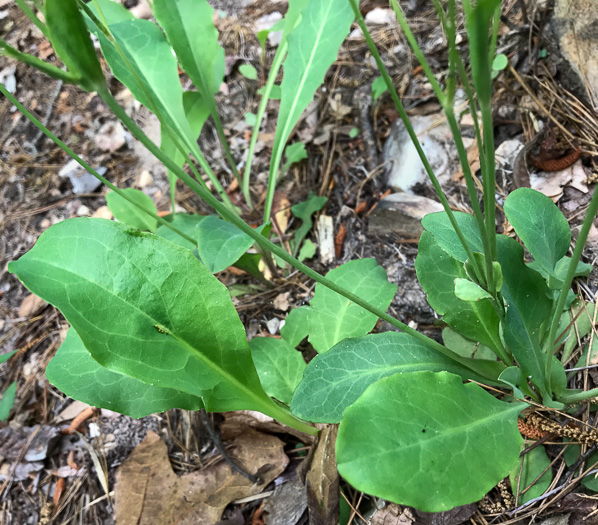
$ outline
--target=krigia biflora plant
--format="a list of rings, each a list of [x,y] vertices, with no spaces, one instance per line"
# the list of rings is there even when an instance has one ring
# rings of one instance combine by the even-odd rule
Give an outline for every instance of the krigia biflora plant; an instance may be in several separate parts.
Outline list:
[[[531,403],[561,409],[598,395],[598,390],[583,391],[567,388],[566,364],[572,355],[572,312],[590,309],[570,292],[573,277],[587,274],[591,268],[579,259],[598,205],[598,194],[594,192],[571,257],[566,256],[572,239],[567,222],[549,198],[527,188],[514,191],[504,202],[504,212],[534,261],[527,262],[518,240],[495,233],[494,146],[491,107],[491,79],[500,10],[500,0],[463,0],[471,70],[467,70],[456,43],[456,0],[434,1],[449,47],[449,71],[443,88],[433,75],[396,1],[390,0],[398,21],[445,111],[463,168],[473,214],[453,213],[427,160],[360,13],[357,0],[290,0],[282,36],[263,94],[241,184],[250,205],[250,165],[258,129],[281,66],[280,107],[273,151],[264,221],[270,220],[273,194],[285,146],[294,127],[333,62],[356,17],[389,91],[446,211],[426,216],[416,264],[418,277],[432,305],[446,324],[443,346],[385,313],[397,289],[372,259],[352,261],[321,276],[268,239],[269,225],[257,232],[241,220],[199,148],[196,140],[204,120],[210,115],[227,151],[214,97],[223,75],[223,56],[212,21],[212,11],[205,0],[153,0],[156,23],[134,19],[121,5],[108,1],[45,0],[45,24],[31,14],[49,38],[67,70],[58,69],[0,43],[5,53],[98,94],[133,134],[179,179],[205,200],[222,218],[175,214],[161,219],[146,198],[114,187],[36,120],[3,86],[0,91],[68,154],[115,191],[108,200],[120,222],[85,218],[66,220],[46,230],[31,250],[8,267],[32,291],[59,308],[72,327],[46,372],[50,381],[70,396],[136,417],[174,407],[215,411],[255,409],[308,434],[317,434],[308,422],[340,423],[336,447],[338,470],[347,481],[364,492],[429,511],[440,511],[479,499],[508,474],[522,490],[544,471],[543,448],[519,460],[523,440],[518,431],[518,415]],[[279,339],[254,338],[249,344],[228,292],[212,274],[234,263],[256,266],[255,254],[244,254],[253,243],[317,281],[312,304],[291,311]],[[88,31],[98,39],[103,54],[114,75],[160,119],[163,132],[161,148],[151,142],[114,99],[107,86]],[[454,109],[457,81],[466,91],[480,149],[484,206],[479,201]],[[293,210],[305,221],[291,251],[297,254],[314,212],[325,204],[315,196]],[[307,366],[295,348],[306,335],[318,354]],[[183,93],[177,74],[177,60],[198,90]],[[379,317],[403,331],[369,335]],[[192,162],[197,162],[222,200],[213,196]],[[187,161],[196,179],[181,169]],[[493,395],[477,383],[493,386]]]

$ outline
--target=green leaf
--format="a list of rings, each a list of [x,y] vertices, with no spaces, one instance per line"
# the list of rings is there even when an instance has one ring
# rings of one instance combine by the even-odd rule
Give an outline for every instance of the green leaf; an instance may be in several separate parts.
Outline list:
[[[165,31],[169,41],[175,51],[180,64],[205,100],[213,100],[214,95],[218,92],[224,77],[225,63],[225,52],[218,42],[219,34],[213,22],[213,9],[206,0],[154,0],[153,9],[156,19]]]
[[[258,76],[257,71],[255,67],[249,64],[241,64],[238,69],[241,74],[246,78],[250,80],[257,80]]]
[[[196,237],[197,228],[199,223],[207,217],[196,214],[176,213],[162,217],[174,227],[192,238]],[[159,225],[156,234],[163,238],[168,240],[191,251],[198,258],[197,243],[192,243],[169,228],[163,225]]]
[[[474,379],[475,374],[405,333],[386,332],[379,334],[372,334],[362,337],[343,340],[327,352],[316,356],[306,368],[303,379],[295,391],[291,405],[291,409],[296,416],[309,421],[324,423],[338,423],[347,407],[353,404],[369,386],[382,378],[398,373],[410,373],[424,370],[431,371],[449,371],[458,375],[465,379]]]
[[[495,353],[488,347],[476,341],[469,340],[451,328],[446,326],[442,331],[442,337],[444,345],[451,350],[464,357],[469,358],[492,360],[496,359]]]
[[[563,456],[567,466],[570,467],[577,461],[581,453],[581,449],[580,445],[574,444],[568,444]],[[598,492],[598,478],[595,473],[586,475],[581,481],[581,484],[593,492]],[[594,451],[585,461],[586,468],[590,467],[598,462],[598,451]],[[598,468],[597,464],[594,469]]]
[[[306,239],[298,254],[298,260],[302,262],[304,260],[313,258],[316,252],[316,247],[314,243],[310,240]]]
[[[422,220],[422,224],[423,228],[434,236],[442,249],[455,259],[464,263],[467,259],[467,254],[449,220],[446,212],[437,212],[426,215]],[[475,219],[473,215],[459,212],[454,212],[454,216],[456,221],[463,233],[473,252],[483,253],[483,245],[480,233]]]
[[[100,15],[96,7],[96,3],[99,4],[102,14],[101,18],[105,18],[109,26],[116,23],[128,20],[132,20],[136,18],[125,6],[117,2],[110,0],[95,0],[90,3],[89,7],[96,17]]]
[[[444,250],[439,241],[442,235],[437,237],[425,230],[420,239],[415,265],[418,279],[425,292],[430,306],[439,314],[443,316],[443,320],[464,337],[479,342],[496,351],[502,348],[499,332],[499,319],[490,301],[486,299],[474,302],[465,302],[456,297],[454,285],[455,279],[467,277],[463,263],[452,257]],[[444,242],[445,247],[451,244]]]
[[[304,159],[308,157],[304,144],[301,142],[297,142],[287,146],[285,150],[286,161],[282,169],[282,173],[287,172],[292,164],[299,162]]]
[[[155,232],[157,228],[158,223],[156,219],[148,215],[115,192],[111,190],[106,196],[106,201],[109,208],[112,213],[117,220],[124,224],[141,230],[145,230]],[[133,188],[127,188],[122,190],[127,196],[136,202],[149,212],[157,215],[157,210],[155,205],[150,197],[141,191]]]
[[[288,38],[288,53],[283,65],[284,73],[281,85],[282,95],[272,155],[271,170],[275,168],[280,159],[284,146],[299,118],[313,98],[317,88],[322,84],[326,72],[336,59],[341,44],[348,34],[354,16],[350,3],[345,0],[329,0],[325,2],[318,0],[309,0],[301,13],[301,20],[295,28],[293,17],[298,18],[300,12],[293,10],[292,18],[288,12],[282,39]],[[270,177],[275,177],[279,174],[270,172]],[[298,2],[298,8],[305,2]]]
[[[225,269],[232,265],[254,244],[254,240],[240,230],[234,225],[215,216],[208,216],[198,224],[197,228],[196,237],[198,245],[198,252],[201,260],[212,273],[216,273]]]
[[[552,479],[552,471],[549,467],[551,462],[546,453],[544,446],[540,445],[527,452],[522,459],[523,464],[517,464],[512,470],[509,475],[512,489],[516,498],[518,486],[520,494],[517,500],[519,504],[523,504],[542,495],[547,490],[551,483]],[[521,494],[533,481],[534,483],[525,493]],[[548,469],[537,481],[536,479],[547,469]]]
[[[260,262],[262,258],[262,255],[258,253],[244,253],[233,265],[235,267],[245,271],[257,279],[263,282],[268,282],[264,277],[261,272],[260,267]]]
[[[6,421],[9,416],[15,400],[16,394],[17,382],[15,381],[9,385],[0,399],[0,421]]]
[[[79,10],[77,0],[46,0],[44,4],[44,13],[46,25],[52,45],[57,54],[63,62],[69,72],[77,76],[79,86],[88,91],[97,91],[100,87],[105,86],[105,79],[90,36],[86,28],[83,16]]]
[[[566,219],[550,198],[539,192],[529,188],[519,188],[510,194],[505,201],[504,206],[505,214],[521,240],[534,259],[549,273],[553,273],[557,262],[564,257],[568,250],[571,242],[571,232]]]
[[[49,381],[66,395],[94,406],[108,409],[137,418],[143,417],[152,413],[162,412],[171,408],[180,408],[188,410],[197,410],[204,407],[201,398],[170,388],[163,388],[151,385],[123,374],[106,369],[93,359],[75,330],[71,326],[63,343],[46,368],[46,374]]]
[[[587,303],[577,298],[572,304],[570,308],[562,314],[557,331],[557,337],[559,337],[559,343],[565,341],[563,352],[563,356],[570,356],[573,350],[578,345],[578,336],[580,340],[588,334],[591,330],[594,317],[595,303]],[[572,324],[573,319],[577,319]]]
[[[409,505],[426,512],[438,512],[479,500],[513,469],[518,462],[522,439],[517,427],[517,414],[528,405],[521,403],[508,404],[500,401],[474,383],[463,385],[461,378],[450,373],[415,372],[393,375],[372,384],[354,404],[345,410],[340,426],[336,446],[338,472],[357,490],[404,505]]]
[[[497,235],[497,257],[502,267],[504,280],[502,293],[508,304],[506,319],[503,328],[503,338],[527,376],[543,391],[545,387],[545,356],[541,348],[539,337],[542,324],[549,319],[552,306],[552,302],[548,296],[548,289],[541,275],[526,266],[523,257],[523,249],[516,240],[502,235]]]
[[[375,79],[372,84],[372,91],[371,95],[373,100],[376,101],[380,98],[381,95],[388,91],[388,89],[383,77],[380,76]]]
[[[374,327],[378,319],[376,315],[351,302],[347,299],[318,283],[315,288],[314,296],[310,303],[311,307],[308,314],[309,340],[316,351],[321,352],[327,351],[340,341],[350,337],[357,337],[365,335]],[[373,259],[360,259],[347,262],[339,267],[328,272],[326,277],[339,285],[344,287],[376,307],[384,310],[388,308],[397,290],[397,285],[388,282],[386,271]]]
[[[354,138],[358,136],[360,132],[360,129],[356,127],[353,127],[349,132],[349,136],[350,138]]]
[[[306,200],[291,207],[291,210],[294,216],[301,219],[302,223],[295,233],[294,239],[290,242],[293,250],[293,254],[297,254],[302,241],[311,229],[313,224],[312,219],[312,215],[316,212],[321,210],[325,205],[327,201],[327,197],[319,197],[311,191]]]
[[[246,112],[244,116],[246,122],[248,126],[254,127],[256,125],[257,119],[256,114],[250,112]]]
[[[505,54],[501,53],[497,55],[496,55],[493,61],[492,66],[492,70],[495,71],[499,71],[503,70],[507,67],[508,63],[508,58]]]
[[[269,95],[269,99],[272,100],[280,100],[281,96],[281,87],[278,85],[273,85]],[[257,94],[262,96],[265,92],[265,86],[263,86],[257,90]]]
[[[94,359],[105,368],[159,387],[176,389],[202,399],[208,411],[254,409],[276,417],[281,416],[280,410],[263,391],[252,361],[244,330],[225,287],[187,250],[154,235],[140,232],[113,221],[81,218],[61,222],[45,231],[32,249],[18,260],[9,263],[9,268],[29,289],[58,308],[77,332]]]
[[[0,364],[4,363],[5,362],[9,359],[15,354],[16,354],[17,350],[16,350],[0,355]]]
[[[303,307],[295,308],[287,315],[284,326],[281,329],[281,335],[292,347],[296,347],[304,338],[308,336],[309,330],[308,319],[310,307],[306,306],[301,306]]]
[[[454,280],[455,292],[455,296],[460,299],[467,302],[473,302],[485,299],[490,299],[493,297],[489,293],[479,286],[468,279],[462,278],[458,278]]]
[[[306,365],[301,353],[288,344],[284,339],[277,339],[266,337],[255,337],[249,343],[255,365],[263,387],[267,394],[288,405],[290,404],[293,393],[300,381]]]

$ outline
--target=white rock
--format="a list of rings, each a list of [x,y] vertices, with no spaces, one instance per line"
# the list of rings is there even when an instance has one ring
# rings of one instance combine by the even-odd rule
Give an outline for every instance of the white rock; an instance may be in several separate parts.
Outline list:
[[[114,217],[108,206],[102,206],[96,210],[92,216],[92,217],[97,218],[101,218],[110,220]]]
[[[154,180],[149,170],[143,170],[140,174],[137,180],[137,186],[140,188],[146,188],[146,187],[154,185]]]
[[[394,13],[392,9],[386,9],[377,7],[370,11],[366,14],[365,19],[366,24],[389,25],[394,24],[396,20]]]
[[[81,217],[84,216],[89,216],[91,212],[89,208],[85,205],[81,205],[76,211],[76,215]]]

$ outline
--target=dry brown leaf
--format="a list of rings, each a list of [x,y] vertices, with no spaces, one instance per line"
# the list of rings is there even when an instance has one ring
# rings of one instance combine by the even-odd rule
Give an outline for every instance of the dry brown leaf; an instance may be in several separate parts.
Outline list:
[[[204,470],[190,473],[179,477],[172,471],[166,445],[156,434],[150,431],[142,444],[137,447],[119,469],[116,487],[116,520],[119,525],[150,525],[175,524],[212,525],[219,520],[225,507],[235,500],[257,494],[268,484],[284,471],[289,461],[283,450],[284,443],[276,437],[260,433],[248,428],[231,442],[230,454],[247,472],[259,475],[261,482],[254,484],[242,475],[232,472],[227,462],[221,461]]]
[[[280,294],[274,299],[273,304],[276,309],[287,312],[286,311],[290,308],[289,300],[290,292],[286,292]]]
[[[18,317],[31,317],[35,315],[41,311],[41,309],[47,305],[47,302],[42,299],[34,294],[30,294],[23,300],[19,308],[18,313]]]
[[[391,503],[384,508],[377,511],[372,518],[371,525],[411,525],[415,523],[416,519],[411,509],[407,508],[404,509],[393,503]]]
[[[272,208],[274,210],[273,219],[277,226],[274,231],[278,234],[283,235],[285,232],[289,221],[291,210],[290,202],[283,193],[277,191],[274,196]]]
[[[245,432],[248,427],[261,432],[270,433],[290,434],[296,437],[306,444],[310,444],[314,442],[314,437],[308,434],[304,433],[282,424],[274,419],[259,412],[246,410],[230,412],[224,414],[225,419],[220,428],[223,439],[230,439]]]

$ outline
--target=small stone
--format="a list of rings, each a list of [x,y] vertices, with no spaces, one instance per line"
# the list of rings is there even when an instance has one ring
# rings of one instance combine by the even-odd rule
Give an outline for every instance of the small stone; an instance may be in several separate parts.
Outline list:
[[[386,9],[377,7],[373,9],[366,14],[365,19],[366,24],[385,25],[391,25],[395,23],[396,19],[394,13],[392,9]]]
[[[154,180],[149,170],[143,170],[140,174],[137,180],[137,186],[140,188],[146,188],[146,187],[154,185]]]
[[[110,220],[114,217],[108,206],[102,206],[96,210],[91,217],[96,218],[101,218]]]
[[[44,230],[48,228],[52,225],[51,221],[48,219],[46,218],[42,220],[40,224],[40,228],[44,229]]]
[[[76,215],[80,217],[87,216],[89,216],[91,212],[89,208],[85,205],[80,205],[82,206],[79,206],[76,212]]]
[[[97,147],[106,152],[114,152],[122,148],[127,143],[125,128],[117,121],[113,122],[109,122],[103,125],[98,131],[95,137],[95,140]]]

